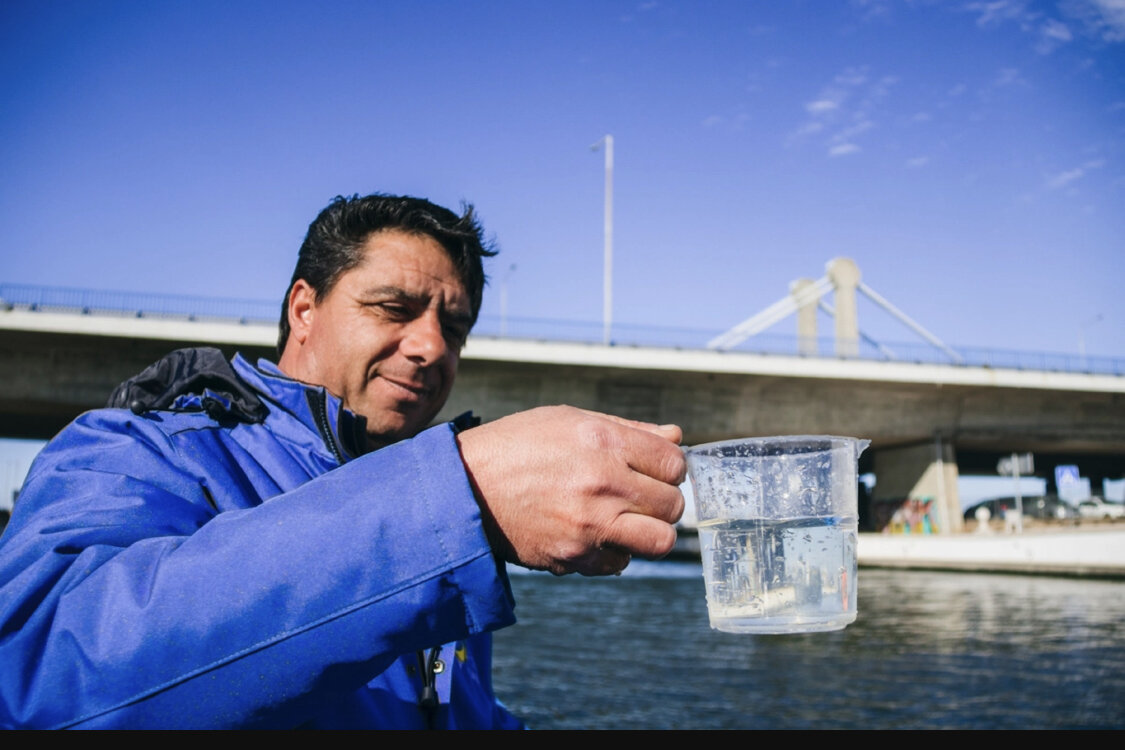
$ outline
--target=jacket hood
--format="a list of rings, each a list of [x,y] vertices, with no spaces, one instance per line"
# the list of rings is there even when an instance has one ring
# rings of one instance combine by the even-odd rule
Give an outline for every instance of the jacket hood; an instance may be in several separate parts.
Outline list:
[[[109,408],[127,408],[137,415],[150,410],[204,411],[216,421],[232,421],[250,423],[262,423],[270,410],[258,395],[236,372],[220,350],[212,347],[200,347],[175,350],[118,386],[111,395],[107,403]]]

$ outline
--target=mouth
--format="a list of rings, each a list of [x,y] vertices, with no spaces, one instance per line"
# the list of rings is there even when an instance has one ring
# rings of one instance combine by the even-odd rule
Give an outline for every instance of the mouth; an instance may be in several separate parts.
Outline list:
[[[400,401],[421,401],[432,397],[435,390],[432,386],[428,386],[424,383],[420,383],[409,380],[401,380],[382,376],[382,380],[389,386],[391,390],[397,397]]]

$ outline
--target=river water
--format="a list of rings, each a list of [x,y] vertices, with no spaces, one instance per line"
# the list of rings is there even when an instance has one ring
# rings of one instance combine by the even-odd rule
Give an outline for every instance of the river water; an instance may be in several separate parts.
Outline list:
[[[1125,582],[1051,577],[860,569],[857,621],[843,631],[802,635],[756,636],[724,633],[709,629],[700,564],[687,562],[633,563],[622,577],[588,578],[511,571],[519,624],[495,634],[494,686],[505,705],[539,729],[1125,729]]]

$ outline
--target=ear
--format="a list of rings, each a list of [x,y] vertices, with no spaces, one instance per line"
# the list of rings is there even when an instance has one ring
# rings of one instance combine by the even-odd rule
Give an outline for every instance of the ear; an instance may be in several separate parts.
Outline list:
[[[293,285],[288,302],[288,317],[291,338],[301,345],[305,343],[310,331],[316,311],[316,292],[304,279],[299,279]]]

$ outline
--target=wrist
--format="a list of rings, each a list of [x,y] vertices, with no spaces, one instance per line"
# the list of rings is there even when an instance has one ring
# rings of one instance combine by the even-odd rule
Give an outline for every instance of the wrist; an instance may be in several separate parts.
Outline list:
[[[512,547],[491,509],[478,481],[478,472],[474,471],[474,467],[479,468],[485,459],[478,439],[479,433],[475,435],[461,431],[455,431],[455,440],[470,487],[479,509],[482,527],[486,538],[498,566],[502,566],[505,562],[516,562],[512,554]]]

